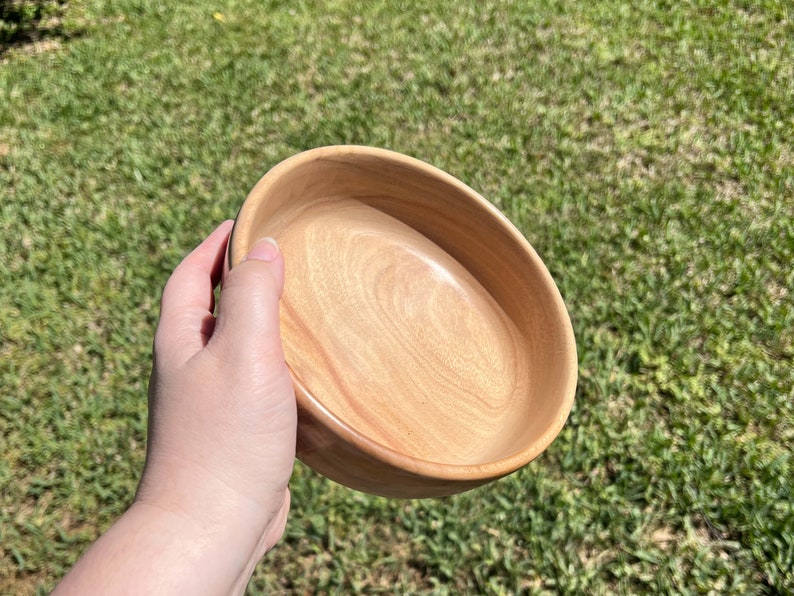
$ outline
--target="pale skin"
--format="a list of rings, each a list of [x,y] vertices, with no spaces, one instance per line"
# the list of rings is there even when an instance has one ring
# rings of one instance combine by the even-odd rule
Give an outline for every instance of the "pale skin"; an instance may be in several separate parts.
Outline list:
[[[216,317],[213,290],[221,280],[226,244],[233,223],[227,220],[180,263],[165,286],[154,344],[154,363],[149,389],[149,429],[146,463],[133,504],[89,549],[57,587],[54,594],[243,594],[256,564],[283,534],[290,504],[288,484],[294,462],[297,418],[293,389],[283,353],[279,329],[279,302],[284,282],[284,261],[275,243],[261,239],[242,263],[229,272],[224,280]]]

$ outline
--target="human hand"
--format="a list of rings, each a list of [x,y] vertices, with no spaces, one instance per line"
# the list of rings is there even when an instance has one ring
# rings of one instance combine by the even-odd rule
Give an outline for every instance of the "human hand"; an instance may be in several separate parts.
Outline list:
[[[276,543],[283,533],[289,508],[288,483],[294,463],[297,419],[294,391],[283,353],[279,329],[279,302],[284,282],[284,261],[274,242],[260,241],[243,261],[225,277],[215,319],[214,290],[223,275],[226,246],[232,223],[227,220],[177,266],[163,291],[160,318],[154,341],[154,363],[149,389],[149,431],[146,464],[133,505],[79,562],[59,588],[63,592],[89,587],[108,593],[196,593],[242,593],[258,560]]]
[[[182,512],[201,523],[211,522],[214,515],[223,523],[228,514],[244,515],[253,528],[261,528],[264,551],[273,546],[283,532],[289,505],[288,483],[295,458],[296,408],[290,375],[284,360],[279,329],[279,301],[284,283],[284,261],[275,244],[260,240],[243,263],[231,270],[224,281],[216,320],[213,316],[214,302],[213,290],[220,281],[231,222],[225,222],[178,266],[167,283],[162,298],[161,315],[154,343],[154,364],[149,390],[149,440],[145,469],[135,501]]]

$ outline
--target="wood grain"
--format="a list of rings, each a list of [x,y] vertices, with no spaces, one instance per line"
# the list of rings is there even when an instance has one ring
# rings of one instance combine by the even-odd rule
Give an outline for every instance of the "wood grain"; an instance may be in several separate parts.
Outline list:
[[[286,356],[294,373],[325,407],[362,433],[391,448],[425,460],[443,463],[480,463],[493,457],[494,438],[510,428],[509,419],[517,414],[528,388],[527,357],[522,336],[494,299],[468,271],[435,244],[402,222],[358,201],[346,199],[321,200],[292,220],[279,239],[289,270],[282,306],[282,320]]]
[[[557,288],[538,255],[506,218],[462,182],[424,163],[389,151],[358,147],[330,147],[303,153],[277,165],[251,191],[237,218],[229,249],[229,266],[235,266],[258,238],[269,234],[278,240],[286,261],[286,285],[282,303],[282,331],[287,361],[292,370],[299,410],[298,456],[312,468],[343,484],[377,494],[413,497],[453,494],[510,473],[540,454],[559,432],[571,408],[576,382],[576,349],[569,317]]]

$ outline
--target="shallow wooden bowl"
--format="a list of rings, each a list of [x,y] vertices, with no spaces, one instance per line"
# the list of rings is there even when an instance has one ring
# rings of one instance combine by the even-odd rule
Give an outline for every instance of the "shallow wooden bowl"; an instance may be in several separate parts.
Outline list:
[[[398,497],[423,497],[453,494],[510,474],[540,454],[558,434],[571,408],[576,384],[577,359],[573,332],[563,300],[542,261],[518,230],[480,195],[450,175],[415,159],[385,150],[353,146],[335,146],[303,152],[275,166],[253,188],[239,212],[230,242],[229,267],[237,265],[261,236],[276,237],[286,261],[286,285],[280,309],[285,356],[293,377],[299,412],[298,457],[314,470],[344,485],[375,494]]]

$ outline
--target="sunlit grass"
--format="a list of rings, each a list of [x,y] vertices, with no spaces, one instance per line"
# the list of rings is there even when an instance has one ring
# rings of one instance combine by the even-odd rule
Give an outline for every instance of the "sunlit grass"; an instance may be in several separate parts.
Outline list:
[[[234,216],[247,191],[271,165],[298,151],[325,144],[357,143],[397,149],[440,166],[482,192],[517,224],[546,261],[569,306],[579,344],[580,382],[576,405],[560,438],[530,467],[490,486],[448,499],[407,502],[370,497],[334,485],[298,464],[292,484],[294,508],[285,539],[257,569],[251,591],[496,593],[535,592],[687,592],[782,593],[794,590],[794,508],[791,497],[794,421],[794,206],[794,72],[792,11],[786,2],[567,1],[420,3],[359,2],[291,3],[239,0],[174,2],[76,0],[67,6],[60,37],[41,49],[16,47],[0,56],[0,329],[0,487],[0,592],[45,591],[131,500],[144,454],[147,376],[160,291],[174,265],[221,219]]]

